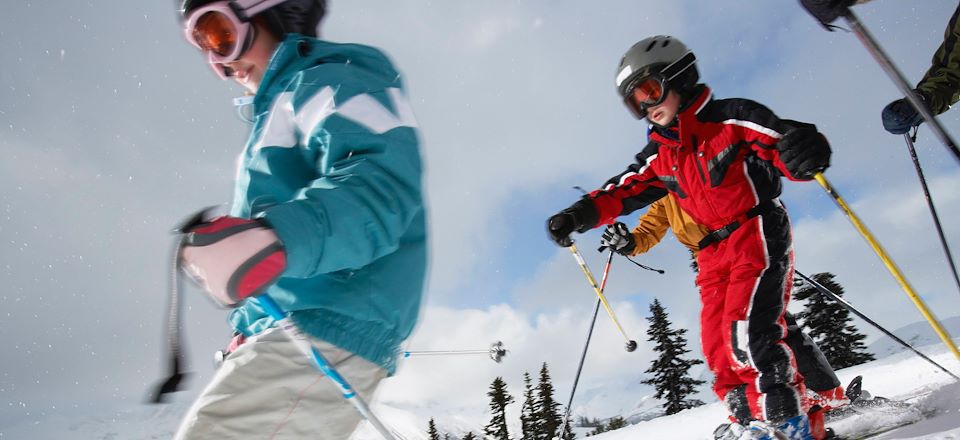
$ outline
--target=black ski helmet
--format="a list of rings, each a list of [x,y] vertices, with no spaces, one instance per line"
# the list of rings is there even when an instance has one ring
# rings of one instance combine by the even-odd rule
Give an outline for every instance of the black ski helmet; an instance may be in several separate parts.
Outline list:
[[[660,75],[671,89],[676,90],[682,97],[687,98],[694,89],[699,79],[699,75],[696,65],[696,56],[681,41],[671,36],[658,35],[646,38],[634,44],[623,56],[618,67],[616,78],[616,85],[620,96],[636,117],[643,118],[642,112],[634,106],[633,102],[629,98],[640,79],[653,75]]]
[[[287,33],[297,33],[311,37],[317,37],[317,29],[326,12],[326,0],[287,0],[254,15],[262,18],[269,31],[274,34],[277,38],[282,39]],[[189,13],[195,9],[221,0],[183,0],[181,7],[182,18],[186,18]],[[240,19],[245,21],[253,18],[245,13],[246,8],[244,4],[251,1],[229,0],[230,8],[235,11]]]

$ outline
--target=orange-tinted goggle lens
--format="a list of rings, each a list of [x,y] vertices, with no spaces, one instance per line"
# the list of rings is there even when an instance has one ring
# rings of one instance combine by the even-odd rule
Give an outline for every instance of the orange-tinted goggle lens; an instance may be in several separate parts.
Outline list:
[[[653,78],[646,78],[648,79],[641,80],[634,88],[631,95],[633,100],[638,106],[642,104],[653,105],[662,101],[664,91],[662,83]]]
[[[200,47],[203,51],[210,51],[220,56],[227,56],[231,54],[238,43],[237,38],[238,33],[233,22],[223,14],[215,11],[211,11],[204,14],[197,20],[192,33],[194,40]]]

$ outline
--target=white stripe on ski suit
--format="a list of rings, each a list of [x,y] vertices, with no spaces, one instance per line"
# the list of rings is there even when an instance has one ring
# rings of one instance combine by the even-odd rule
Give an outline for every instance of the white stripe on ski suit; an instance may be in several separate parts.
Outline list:
[[[759,288],[759,284],[770,267],[769,257],[763,222],[763,214],[756,217],[758,223],[757,227],[760,236],[761,244],[764,256],[764,267],[756,279],[754,286],[751,293],[745,318],[747,325],[742,345],[744,345],[744,352],[747,354],[750,365],[757,373],[754,386],[760,395],[760,400],[759,405],[763,413],[763,419],[768,420],[766,400],[767,394],[760,392],[760,372],[755,363],[752,352],[749,347],[749,336],[750,332],[749,327],[756,294]],[[750,178],[746,163],[744,160],[742,169],[746,180],[749,184],[754,198],[754,206],[760,203],[759,196],[753,182]],[[796,373],[791,362],[788,373],[790,377],[794,377]],[[797,397],[797,407],[802,409],[798,390],[794,390]],[[788,254],[792,251],[792,240],[791,245],[787,250]],[[733,357],[734,361],[739,363],[734,355]],[[784,314],[786,311],[786,304],[784,304]],[[762,129],[760,125],[753,124]],[[782,348],[782,345],[776,344]]]
[[[653,154],[646,159],[645,164],[639,171],[635,172],[629,172],[624,174],[616,185],[611,183],[607,185],[604,189],[604,191],[609,191],[615,188],[615,187],[622,186],[627,179],[635,175],[642,174],[647,169],[648,169],[653,160],[659,155],[657,154]]]
[[[308,145],[309,138],[323,121],[335,114],[364,126],[373,133],[381,134],[399,127],[418,127],[409,103],[398,88],[389,88],[385,90],[397,114],[392,112],[370,94],[359,94],[350,98],[340,105],[336,104],[334,88],[328,86],[322,88],[303,105],[299,111],[295,111],[292,103],[293,92],[282,92],[275,98],[267,120],[264,124],[260,137],[253,146],[253,152],[265,146],[290,148],[300,145]]]
[[[735,125],[747,128],[758,132],[776,139],[780,139],[783,135],[775,130],[765,127],[754,122],[742,120],[733,119],[729,119],[722,122],[722,124]]]

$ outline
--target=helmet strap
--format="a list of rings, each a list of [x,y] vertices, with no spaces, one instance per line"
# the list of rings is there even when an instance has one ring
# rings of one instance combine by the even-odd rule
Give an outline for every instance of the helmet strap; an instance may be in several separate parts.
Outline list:
[[[685,55],[661,69],[660,74],[669,82],[684,72],[697,61],[693,51],[685,53]]]

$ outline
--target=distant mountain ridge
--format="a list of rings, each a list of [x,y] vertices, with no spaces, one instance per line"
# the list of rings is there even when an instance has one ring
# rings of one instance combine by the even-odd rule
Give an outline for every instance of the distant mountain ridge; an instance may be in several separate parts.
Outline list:
[[[907,342],[914,347],[919,347],[934,344],[941,341],[939,337],[927,321],[919,321],[890,332]],[[891,338],[884,335],[879,339],[868,345],[867,349],[879,359],[907,350],[907,349]],[[955,316],[946,319],[942,319],[941,323],[946,331],[955,339],[960,337],[960,316]]]

